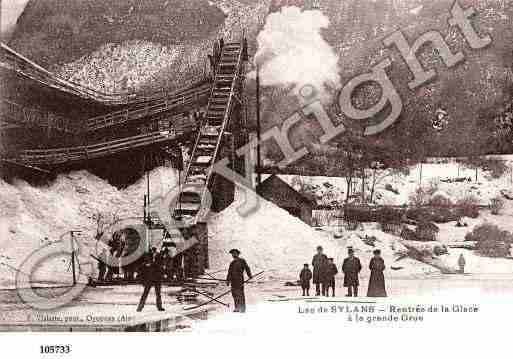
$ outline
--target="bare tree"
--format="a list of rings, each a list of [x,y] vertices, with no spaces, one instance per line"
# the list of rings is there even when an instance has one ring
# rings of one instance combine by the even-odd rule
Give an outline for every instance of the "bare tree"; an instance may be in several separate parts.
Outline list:
[[[95,233],[94,237],[97,241],[101,239],[106,229],[110,226],[117,222],[120,218],[118,212],[105,212],[97,211],[90,216],[90,220],[93,221],[95,228]]]
[[[373,161],[370,166],[369,170],[371,171],[370,178],[370,189],[369,202],[373,203],[376,189],[385,179],[402,175],[408,175],[409,171],[409,167],[407,161],[399,159],[392,164],[388,164],[388,165],[381,161]]]

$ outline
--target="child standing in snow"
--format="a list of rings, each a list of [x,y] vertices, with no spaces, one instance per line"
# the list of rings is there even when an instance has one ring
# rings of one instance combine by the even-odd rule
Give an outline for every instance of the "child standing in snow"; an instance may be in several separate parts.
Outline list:
[[[335,277],[337,273],[338,275],[338,270],[336,265],[333,260],[333,258],[329,258],[329,263],[327,269],[326,278],[325,291],[324,295],[329,297],[329,289],[331,286],[332,292],[332,296],[335,297]]]
[[[466,262],[463,254],[460,254],[459,258],[458,259],[459,272],[462,274],[464,274],[464,269]]]
[[[309,296],[310,282],[313,276],[308,264],[306,263],[305,263],[303,268],[300,273],[300,282],[302,290],[302,295],[305,296]]]

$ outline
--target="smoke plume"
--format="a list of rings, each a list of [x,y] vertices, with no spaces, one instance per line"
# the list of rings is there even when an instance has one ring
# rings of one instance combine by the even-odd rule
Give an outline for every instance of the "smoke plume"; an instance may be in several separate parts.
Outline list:
[[[257,37],[258,48],[255,58],[255,62],[260,68],[261,85],[286,88],[292,86],[296,95],[304,85],[310,85],[317,89],[323,97],[327,95],[330,89],[337,87],[340,82],[338,56],[330,45],[321,35],[321,31],[329,26],[329,19],[319,10],[302,10],[297,7],[283,7],[280,12],[275,12],[268,15],[265,26]]]

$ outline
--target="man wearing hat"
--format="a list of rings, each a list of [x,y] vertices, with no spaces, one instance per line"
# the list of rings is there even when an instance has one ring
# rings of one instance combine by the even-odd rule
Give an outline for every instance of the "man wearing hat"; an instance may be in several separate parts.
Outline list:
[[[140,280],[144,287],[144,290],[137,308],[137,312],[141,312],[145,305],[148,296],[152,286],[155,288],[156,300],[156,306],[159,311],[163,311],[165,310],[162,305],[161,292],[162,273],[161,268],[157,262],[153,259],[153,255],[149,253],[145,255],[143,264],[140,273]]]
[[[313,282],[316,287],[316,296],[321,296],[321,283],[323,286],[322,291],[324,295],[327,291],[327,288],[325,286],[325,280],[326,272],[328,265],[328,260],[327,255],[323,254],[323,250],[322,246],[317,246],[317,252],[314,256],[312,260],[313,272]]]
[[[351,246],[348,249],[348,257],[344,260],[342,268],[344,275],[344,287],[348,287],[348,292],[347,297],[358,296],[359,274],[362,268],[360,260],[354,256],[354,250]]]
[[[251,271],[247,263],[244,259],[239,257],[241,252],[237,249],[231,249],[229,252],[233,258],[232,262],[230,264],[226,280],[227,285],[231,286],[231,290],[234,301],[234,312],[244,313],[246,309],[245,303],[244,282],[244,270],[250,279],[252,276]]]

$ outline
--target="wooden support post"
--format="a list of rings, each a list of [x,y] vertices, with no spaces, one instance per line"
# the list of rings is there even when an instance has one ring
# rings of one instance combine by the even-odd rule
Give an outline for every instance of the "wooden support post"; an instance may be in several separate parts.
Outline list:
[[[75,255],[74,236],[75,231],[70,231],[71,236],[70,240],[71,250],[71,263],[73,279],[73,285],[76,285],[77,283],[76,276],[75,259]]]
[[[257,166],[256,164],[257,172],[257,186],[261,184],[261,175],[260,171],[261,163],[261,134],[260,111],[260,85],[259,68],[257,64],[256,83],[256,111],[257,133],[257,145],[256,149],[257,153]]]
[[[196,267],[196,275],[204,274],[206,268],[209,268],[208,242],[208,230],[207,223],[201,222],[195,225],[193,230],[194,236],[198,239],[197,252],[196,250],[197,258],[195,259]]]
[[[420,166],[419,182],[419,188],[422,184],[422,177],[423,165],[421,161]]]
[[[76,277],[75,260],[75,251],[72,251],[71,257],[72,265],[73,283],[73,285],[76,285],[77,283]]]

